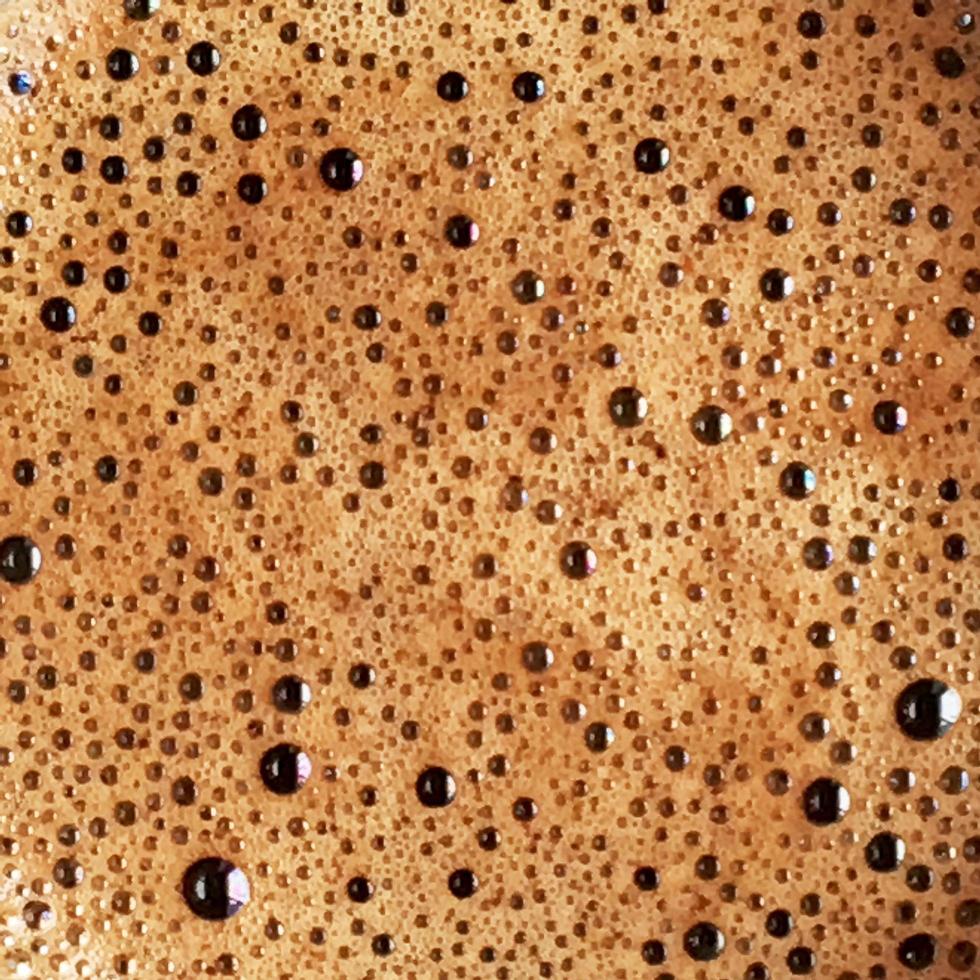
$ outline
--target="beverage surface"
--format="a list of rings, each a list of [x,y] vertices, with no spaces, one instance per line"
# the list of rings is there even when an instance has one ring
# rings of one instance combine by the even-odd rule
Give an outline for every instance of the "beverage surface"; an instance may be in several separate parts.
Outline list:
[[[947,0],[868,2],[450,0],[8,0],[0,9],[0,975],[13,978],[156,977],[658,980],[841,979],[980,976],[980,687],[977,680],[980,361],[980,97],[976,3]]]

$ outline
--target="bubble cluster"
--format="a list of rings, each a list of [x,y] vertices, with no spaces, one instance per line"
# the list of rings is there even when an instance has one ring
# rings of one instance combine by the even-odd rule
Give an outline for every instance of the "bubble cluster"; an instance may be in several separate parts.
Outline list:
[[[14,978],[205,977],[282,980],[335,977],[761,980],[980,976],[980,826],[973,783],[980,758],[978,638],[980,105],[976,12],[970,0],[568,3],[545,0],[358,0],[347,3],[25,0],[0,4],[0,411],[0,695],[6,699],[0,730],[0,974]]]

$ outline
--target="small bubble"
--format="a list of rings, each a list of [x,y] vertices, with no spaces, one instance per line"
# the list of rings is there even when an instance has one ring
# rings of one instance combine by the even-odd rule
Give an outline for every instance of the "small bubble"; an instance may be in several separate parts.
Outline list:
[[[298,714],[308,707],[312,699],[312,693],[308,684],[299,676],[291,674],[282,676],[275,682],[272,692],[272,701],[277,710],[289,714]]]
[[[545,283],[535,272],[528,270],[524,270],[511,281],[511,291],[519,303],[526,305],[533,303],[542,299],[545,294]]]
[[[126,81],[135,77],[140,68],[140,62],[135,53],[123,48],[116,48],[106,57],[106,70],[109,77],[115,81]]]
[[[260,139],[268,130],[268,122],[264,113],[257,105],[250,103],[238,108],[233,114],[231,124],[232,132],[237,139],[246,142],[252,142]]]
[[[40,312],[40,319],[45,328],[56,333],[63,333],[68,331],[76,324],[77,314],[74,305],[64,297],[56,297],[43,302]]]
[[[787,465],[781,472],[779,482],[781,492],[787,497],[794,500],[802,500],[813,494],[816,489],[817,482],[815,473],[804,463],[796,461]]]
[[[615,424],[620,427],[627,428],[632,428],[641,424],[646,417],[648,410],[648,404],[642,393],[636,388],[629,386],[624,386],[614,390],[609,398],[609,414]]]
[[[906,851],[905,843],[901,838],[890,832],[884,831],[875,835],[867,844],[865,848],[865,859],[868,867],[875,872],[888,873],[896,871],[903,862]]]
[[[544,80],[536,71],[525,71],[515,76],[512,85],[512,91],[516,98],[523,102],[528,104],[537,102],[544,98],[546,93],[546,88]]]
[[[656,138],[646,138],[637,143],[634,149],[634,163],[637,171],[646,174],[655,174],[663,172],[669,164],[671,155],[666,143]]]
[[[725,219],[735,222],[745,221],[755,213],[756,205],[755,198],[748,189],[740,185],[733,185],[725,189],[720,195],[718,205],[719,212]]]
[[[873,412],[873,420],[876,429],[884,435],[895,435],[904,431],[908,423],[908,414],[906,409],[898,402],[891,400],[886,400],[876,403]]]
[[[691,419],[691,429],[698,442],[708,446],[717,446],[723,443],[731,436],[733,429],[732,417],[721,408],[715,405],[706,405],[699,409]]]
[[[42,561],[40,548],[29,538],[20,534],[0,539],[0,577],[10,585],[24,585],[32,581],[38,574],[41,568]]]
[[[580,580],[588,578],[597,570],[598,562],[597,556],[587,543],[580,541],[573,541],[563,547],[560,554],[560,569],[570,579]]]
[[[475,245],[479,238],[480,232],[476,222],[464,215],[455,215],[448,219],[445,226],[444,233],[449,244],[458,249],[466,249]]]
[[[266,750],[261,759],[259,769],[262,781],[266,788],[278,795],[289,795],[297,792],[305,785],[312,771],[312,763],[306,754],[296,745],[289,743],[281,743]]]
[[[447,102],[454,103],[461,102],[469,93],[469,85],[465,77],[459,71],[447,71],[438,78],[436,85],[436,90],[439,98]]]
[[[341,147],[332,149],[326,152],[321,159],[319,168],[321,177],[326,186],[333,190],[344,192],[354,189],[361,181],[364,175],[364,167],[360,158],[353,150]]]
[[[8,77],[8,87],[12,94],[16,96],[22,96],[30,94],[34,84],[33,77],[28,71],[22,69],[10,73]]]
[[[816,826],[824,827],[842,820],[850,809],[850,796],[847,790],[835,780],[822,776],[809,784],[803,793],[803,810],[808,821]]]
[[[250,900],[250,887],[247,879],[242,871],[226,860],[214,856],[195,861],[184,873],[182,884],[182,894],[190,910],[198,917],[209,920],[225,920],[237,914]]]
[[[434,766],[423,770],[419,775],[416,782],[416,795],[423,806],[430,808],[439,808],[449,806],[456,798],[456,783],[451,773],[442,767]]]
[[[726,942],[725,936],[719,927],[709,922],[701,922],[691,927],[683,936],[683,945],[685,953],[693,960],[700,962],[708,962],[719,958],[725,950]]]
[[[765,272],[760,279],[760,290],[765,299],[774,302],[784,301],[794,292],[795,286],[792,276],[783,269],[773,268]]]
[[[448,887],[451,894],[458,899],[468,899],[478,892],[479,884],[477,877],[471,869],[462,868],[453,871],[450,875],[448,881]]]
[[[897,957],[899,964],[913,971],[921,971],[926,970],[935,963],[938,953],[938,945],[935,938],[931,935],[926,933],[917,933],[903,939],[899,944]]]
[[[909,738],[918,741],[935,740],[947,734],[959,718],[962,706],[961,698],[957,692],[941,681],[924,678],[909,684],[899,695],[895,703],[895,717],[901,731]]]
[[[207,77],[217,71],[221,63],[221,57],[218,48],[207,40],[197,42],[188,49],[186,59],[188,67],[192,73],[200,77]]]

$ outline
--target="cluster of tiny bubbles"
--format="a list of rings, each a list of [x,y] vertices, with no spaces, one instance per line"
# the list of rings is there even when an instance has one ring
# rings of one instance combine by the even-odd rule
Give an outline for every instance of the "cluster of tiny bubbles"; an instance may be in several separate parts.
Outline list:
[[[383,0],[190,3],[179,0],[0,0],[0,413],[0,698],[0,975],[21,978],[179,977],[653,980],[883,980],[980,976],[980,715],[977,532],[980,509],[980,205],[980,53],[974,0],[560,3],[556,0]]]

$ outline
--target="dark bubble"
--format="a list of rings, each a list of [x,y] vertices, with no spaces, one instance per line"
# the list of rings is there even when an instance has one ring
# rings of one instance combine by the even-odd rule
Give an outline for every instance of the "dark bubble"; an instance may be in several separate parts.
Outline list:
[[[248,880],[242,871],[226,860],[215,857],[207,857],[194,862],[184,873],[181,889],[185,901],[192,912],[200,918],[210,920],[225,920],[237,914],[250,900],[250,889]]]
[[[648,405],[646,399],[638,389],[630,386],[625,386],[615,389],[610,395],[608,404],[610,417],[617,426],[625,428],[632,428],[641,424],[646,417],[648,410]]]
[[[889,210],[889,216],[892,223],[899,226],[909,226],[914,222],[917,216],[917,209],[914,203],[910,199],[904,198],[899,198],[892,201]]]
[[[77,314],[74,305],[64,297],[56,297],[43,301],[40,312],[40,319],[43,325],[49,330],[56,333],[64,333],[71,329],[77,321]]]
[[[235,110],[231,122],[232,132],[237,139],[247,142],[257,141],[268,131],[268,122],[264,113],[257,105],[250,103],[242,106]]]
[[[657,138],[646,138],[636,144],[633,156],[636,170],[645,174],[655,174],[663,172],[667,167],[670,161],[671,155],[667,144]]]
[[[598,562],[596,554],[586,542],[574,541],[567,544],[562,548],[559,559],[561,571],[570,579],[581,580],[590,577],[597,569]]]
[[[894,872],[902,865],[906,851],[906,846],[902,839],[893,833],[883,830],[872,837],[865,847],[865,859],[868,867],[875,872],[884,873]]]
[[[786,962],[790,972],[794,976],[810,975],[817,967],[817,957],[815,951],[805,946],[796,946],[787,955]]]
[[[423,806],[431,808],[439,808],[449,806],[456,798],[456,783],[451,773],[441,767],[435,766],[424,769],[417,778],[415,788],[418,799]]]
[[[81,173],[85,169],[86,163],[86,155],[82,150],[76,147],[69,147],[63,151],[61,160],[62,166],[66,173],[75,174]]]
[[[602,752],[609,748],[613,743],[615,739],[615,734],[612,728],[606,724],[601,722],[596,722],[591,724],[586,728],[585,735],[585,743],[588,749],[593,752]]]
[[[239,197],[244,203],[255,206],[261,203],[266,197],[268,193],[268,185],[264,178],[258,174],[251,173],[242,175],[238,180],[236,190]]]
[[[748,219],[755,213],[756,203],[753,194],[746,188],[740,185],[733,185],[725,189],[719,196],[718,207],[720,213],[725,219],[736,222],[740,222]]]
[[[477,877],[471,869],[462,868],[453,871],[450,875],[448,881],[448,887],[451,894],[458,899],[464,899],[472,897],[478,891],[479,883]]]
[[[218,48],[208,40],[197,42],[188,48],[186,58],[187,64],[192,73],[201,77],[206,77],[217,71],[221,63],[221,56]]]
[[[539,642],[526,644],[522,651],[522,661],[526,669],[533,673],[542,673],[549,669],[554,662],[554,653],[547,644]]]
[[[132,79],[138,72],[140,68],[140,62],[135,53],[123,48],[117,48],[110,52],[106,59],[106,71],[109,77],[115,81],[124,81]]]
[[[797,29],[802,36],[809,39],[817,39],[821,37],[826,33],[827,25],[825,18],[820,12],[811,9],[800,14],[797,20]]]
[[[707,405],[701,407],[691,418],[691,430],[698,442],[707,446],[716,446],[722,444],[732,435],[733,425],[731,417],[725,410],[715,405]]]
[[[514,296],[520,304],[527,305],[538,301],[545,296],[545,285],[543,279],[531,270],[523,270],[511,281],[511,290]]]
[[[436,90],[439,97],[446,102],[457,103],[463,100],[469,93],[469,85],[464,75],[457,71],[447,71],[438,78],[436,85]]]
[[[654,868],[646,865],[636,868],[634,871],[633,879],[636,886],[642,891],[652,891],[656,889],[660,886],[661,880],[660,873]]]
[[[6,583],[14,585],[24,585],[32,581],[40,572],[42,561],[41,552],[37,545],[28,537],[21,535],[14,535],[0,539],[0,575]]]
[[[362,876],[355,876],[347,882],[346,890],[349,898],[353,901],[360,904],[367,902],[374,896],[374,887],[370,880]]]
[[[785,938],[790,935],[794,927],[794,921],[791,913],[785,909],[774,909],[766,915],[765,924],[765,929],[768,934],[774,938],[781,939]]]
[[[447,220],[444,230],[445,237],[449,244],[458,249],[468,249],[477,243],[480,234],[479,227],[473,219],[464,215],[454,215]]]
[[[25,70],[21,69],[10,73],[7,79],[7,84],[11,93],[16,96],[23,96],[29,94],[33,86],[33,76]]]
[[[808,497],[816,490],[817,482],[815,473],[804,463],[795,461],[784,467],[780,474],[779,481],[780,490],[785,496],[795,500],[802,500]]]
[[[124,0],[123,4],[126,15],[133,20],[140,21],[144,21],[149,19],[160,10],[162,0]]]
[[[812,570],[824,570],[830,567],[834,559],[833,549],[829,541],[821,537],[813,537],[806,542],[803,549],[803,557],[806,567]]]
[[[27,212],[20,210],[15,210],[7,215],[5,222],[5,226],[8,234],[15,238],[22,238],[27,236],[33,229],[33,220]]]
[[[875,428],[884,435],[895,435],[904,431],[908,423],[908,414],[906,409],[899,403],[893,400],[886,400],[878,402],[874,407],[873,418]]]
[[[312,770],[312,765],[307,755],[296,745],[289,743],[282,743],[268,749],[262,756],[259,768],[261,779],[266,788],[278,795],[287,795],[298,792],[308,780]]]
[[[973,312],[964,307],[955,307],[948,312],[945,322],[948,333],[953,337],[959,340],[965,340],[973,335],[975,328],[975,318]]]
[[[826,777],[821,777],[809,784],[804,791],[802,801],[803,810],[807,820],[816,826],[824,827],[842,820],[850,809],[850,796],[847,790],[836,780]]]
[[[319,169],[322,180],[330,189],[343,192],[352,190],[360,183],[364,175],[364,166],[359,156],[351,149],[338,147],[327,151],[321,158]]]
[[[963,561],[969,557],[970,551],[968,543],[965,537],[957,532],[944,537],[942,550],[944,558],[948,561],[953,562],[959,562]]]
[[[529,797],[518,797],[513,803],[511,809],[514,819],[519,822],[526,823],[533,821],[538,816],[539,808],[535,800]]]
[[[927,933],[916,933],[905,938],[899,943],[897,957],[901,966],[914,971],[924,971],[935,963],[938,953],[938,944],[934,936]]]
[[[277,710],[289,714],[297,714],[303,711],[310,703],[312,699],[312,693],[309,685],[300,677],[293,674],[281,676],[275,683],[272,692],[272,701]]]
[[[785,300],[794,292],[795,286],[792,276],[783,269],[773,268],[763,273],[759,282],[761,294],[767,301],[777,302]]]
[[[944,46],[935,50],[933,57],[933,62],[938,73],[946,79],[957,79],[966,72],[966,62],[957,50],[948,46]]]
[[[19,486],[26,487],[32,486],[39,479],[39,471],[37,466],[33,460],[25,458],[15,461],[12,471],[14,480]]]
[[[960,499],[962,491],[959,483],[954,477],[948,477],[940,482],[937,491],[939,497],[944,501],[948,503],[955,503]]]
[[[709,922],[701,922],[691,927],[683,936],[683,945],[685,953],[692,959],[699,962],[708,962],[719,958],[725,950],[726,944],[725,935],[719,927]]]
[[[795,222],[793,217],[787,210],[780,208],[771,210],[767,217],[767,227],[772,234],[778,236],[782,236],[790,233],[795,228]]]
[[[122,183],[128,176],[129,172],[128,165],[125,159],[118,155],[111,155],[106,157],[101,161],[100,168],[100,174],[105,181],[111,185],[117,185]]]
[[[924,678],[911,683],[901,691],[895,702],[895,718],[900,729],[909,738],[918,741],[935,740],[947,734],[959,718],[962,702],[958,693],[940,680]]]
[[[544,80],[536,71],[524,71],[514,77],[512,85],[512,91],[516,98],[525,103],[533,103],[542,100],[547,92]]]
[[[667,949],[663,942],[656,940],[646,940],[641,949],[641,953],[644,963],[651,965],[660,965],[666,962],[667,958]]]

